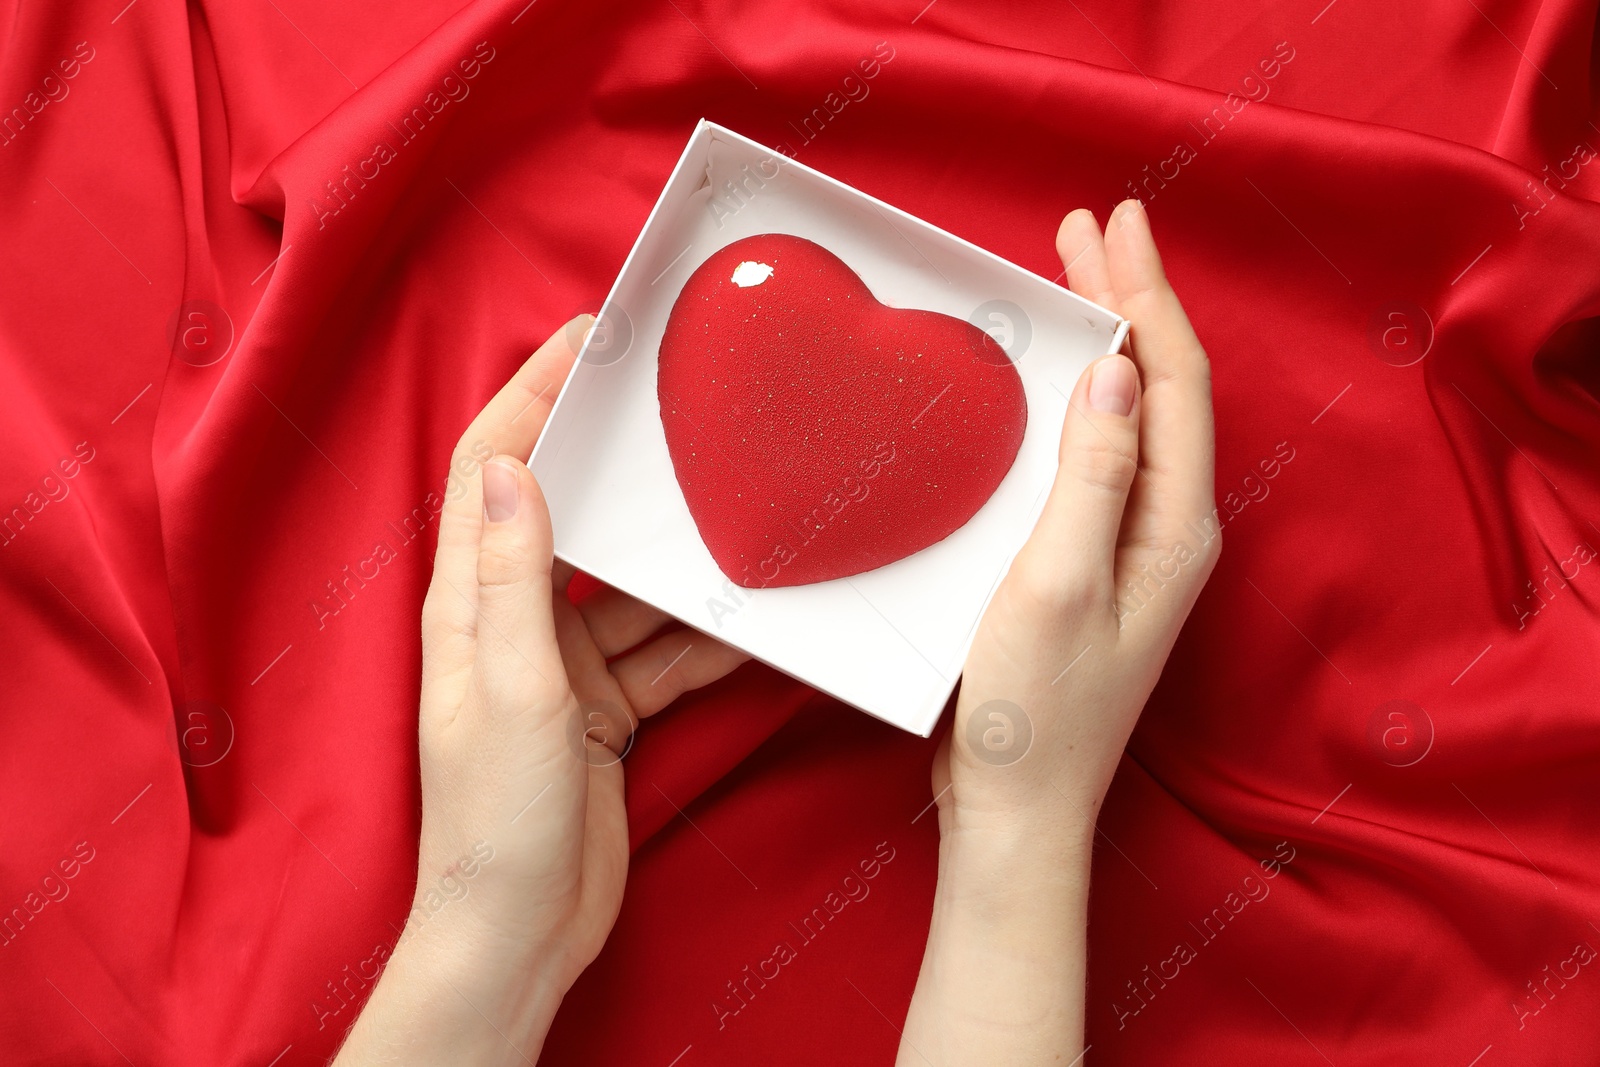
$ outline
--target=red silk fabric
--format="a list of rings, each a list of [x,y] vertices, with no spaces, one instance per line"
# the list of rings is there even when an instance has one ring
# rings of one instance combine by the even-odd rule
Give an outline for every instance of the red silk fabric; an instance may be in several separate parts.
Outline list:
[[[601,301],[697,118],[714,118],[1043,274],[1059,275],[1051,240],[1063,212],[1139,193],[1214,366],[1225,551],[1142,720],[1102,815],[1092,903],[1088,1063],[1594,1063],[1600,1056],[1595,688],[1600,217],[1591,65],[1594,2],[1186,4],[649,2],[114,3],[9,5],[0,17],[0,292],[4,717],[0,722],[0,1059],[8,1063],[298,1065],[326,1061],[410,906],[417,830],[417,622],[449,451],[471,417],[551,329]],[[937,857],[927,778],[932,747],[753,665],[647,724],[628,762],[635,861],[624,911],[603,955],[564,1004],[543,1059],[552,1064],[890,1063],[921,956]]]

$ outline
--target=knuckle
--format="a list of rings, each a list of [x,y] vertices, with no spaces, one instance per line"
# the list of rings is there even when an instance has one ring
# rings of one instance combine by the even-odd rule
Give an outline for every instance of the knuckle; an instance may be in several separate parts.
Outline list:
[[[673,699],[687,691],[688,685],[676,663],[665,667],[650,684],[652,688],[656,689]]]
[[[541,707],[537,695],[531,692],[522,675],[517,657],[506,656],[475,664],[472,684],[477,709],[502,719],[522,719],[534,713]]]
[[[480,589],[491,589],[518,584],[527,580],[531,573],[532,554],[528,546],[516,538],[486,538],[479,551],[478,568],[478,582]]]
[[[1071,468],[1078,480],[1091,487],[1120,495],[1129,491],[1137,471],[1137,462],[1129,452],[1117,447],[1097,434],[1091,439],[1081,441],[1070,453]]]
[[[444,495],[446,502],[458,502],[469,493],[470,488],[482,465],[494,457],[496,450],[493,436],[475,422],[458,441],[452,452],[446,472]]]
[[[1181,369],[1171,374],[1182,388],[1204,401],[1209,410],[1213,395],[1213,380],[1211,363],[1205,351],[1199,344],[1195,344],[1192,351],[1185,360]]]
[[[425,641],[442,634],[445,628],[445,621],[439,595],[434,586],[430,586],[423,603],[421,613],[421,632]]]
[[[463,631],[463,626],[460,595],[436,578],[429,586],[421,610],[421,632],[425,647],[429,644],[443,641]]]
[[[1144,378],[1143,384],[1146,391],[1159,388],[1169,384],[1182,383],[1187,375],[1173,366],[1169,365],[1147,372]]]
[[[1119,291],[1120,302],[1126,307],[1140,312],[1137,316],[1130,314],[1129,317],[1136,323],[1149,319],[1151,306],[1159,303],[1166,295],[1167,284],[1164,280],[1159,281],[1146,277]]]
[[[1097,599],[1094,584],[1087,575],[1057,561],[1045,561],[1032,554],[1019,554],[1011,569],[1016,582],[1008,584],[1017,598],[1017,607],[1027,617],[1077,615],[1090,611]]]
[[[687,669],[687,660],[695,657],[697,651],[695,641],[681,648],[661,647],[657,659],[658,665],[649,684],[650,689],[673,699],[694,687]]]

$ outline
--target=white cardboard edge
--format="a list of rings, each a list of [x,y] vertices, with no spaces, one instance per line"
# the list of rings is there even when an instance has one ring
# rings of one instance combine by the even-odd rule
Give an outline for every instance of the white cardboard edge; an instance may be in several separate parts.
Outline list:
[[[1023,272],[1100,314],[1111,317],[1116,323],[1115,343],[1111,351],[1115,352],[1126,334],[1128,321],[1118,314],[1070,290],[959,236],[881,200],[857,188],[773,150],[745,136],[705,119],[701,119],[690,142],[691,146],[695,143],[701,130],[707,130],[712,134],[784,160],[782,166],[800,168],[832,186],[868,201],[878,209],[892,214],[915,227],[953,241],[977,256],[1005,269]]]

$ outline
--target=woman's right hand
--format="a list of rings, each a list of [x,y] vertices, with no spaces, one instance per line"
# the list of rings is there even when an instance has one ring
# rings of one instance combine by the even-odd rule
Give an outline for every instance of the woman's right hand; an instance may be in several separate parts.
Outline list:
[[[1142,204],[1130,199],[1113,211],[1103,236],[1088,210],[1074,211],[1062,223],[1056,243],[1072,289],[1131,320],[1133,357],[1103,356],[1084,373],[1070,398],[1061,440],[1059,470],[1041,516],[986,611],[965,666],[953,726],[935,759],[933,788],[940,808],[941,858],[931,936],[902,1044],[902,1065],[1070,1063],[1082,1048],[1087,881],[1095,818],[1132,728],[1221,549],[1213,502],[1213,433],[1209,362],[1163,270]]]

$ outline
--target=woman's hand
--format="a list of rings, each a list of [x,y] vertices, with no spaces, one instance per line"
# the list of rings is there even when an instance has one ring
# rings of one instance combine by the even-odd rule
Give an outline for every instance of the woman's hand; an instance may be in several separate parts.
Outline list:
[[[1110,216],[1103,239],[1090,212],[1079,209],[1065,218],[1056,239],[1072,290],[1129,318],[1136,363],[1121,355],[1102,357],[1082,375],[1070,399],[1061,441],[1059,471],[1035,529],[1016,559],[983,618],[965,666],[951,743],[934,769],[947,831],[1087,831],[1139,714],[1220,551],[1221,537],[1214,518],[1213,429],[1208,359],[1167,281],[1140,201],[1128,199]],[[1031,725],[1031,747],[1026,752],[1005,742],[1026,738]]]
[[[573,569],[554,563],[550,520],[540,489],[520,457],[529,455],[575,357],[573,343],[593,321],[586,316],[559,331],[534,354],[468,428],[453,456],[433,576],[422,616],[423,675],[419,730],[422,789],[422,824],[415,903],[390,962],[336,1063],[518,1063],[535,1061],[560,998],[600,950],[620,907],[629,856],[620,758],[639,719],[656,713],[683,692],[725,676],[748,657],[691,630],[665,626],[668,616],[614,590],[602,589],[575,605],[565,594]]]
[[[1113,211],[1103,237],[1089,211],[1077,210],[1064,219],[1056,241],[1072,289],[1131,320],[1134,361],[1117,354],[1094,362],[1074,388],[1062,433],[1059,470],[1039,521],[989,605],[966,662],[953,727],[935,760],[933,786],[939,803],[941,857],[932,933],[901,1049],[901,1064],[1066,1064],[1082,1051],[1085,929],[1088,869],[1095,817],[1132,728],[1221,549],[1213,512],[1213,432],[1208,359],[1165,277],[1141,203],[1130,199]]]

